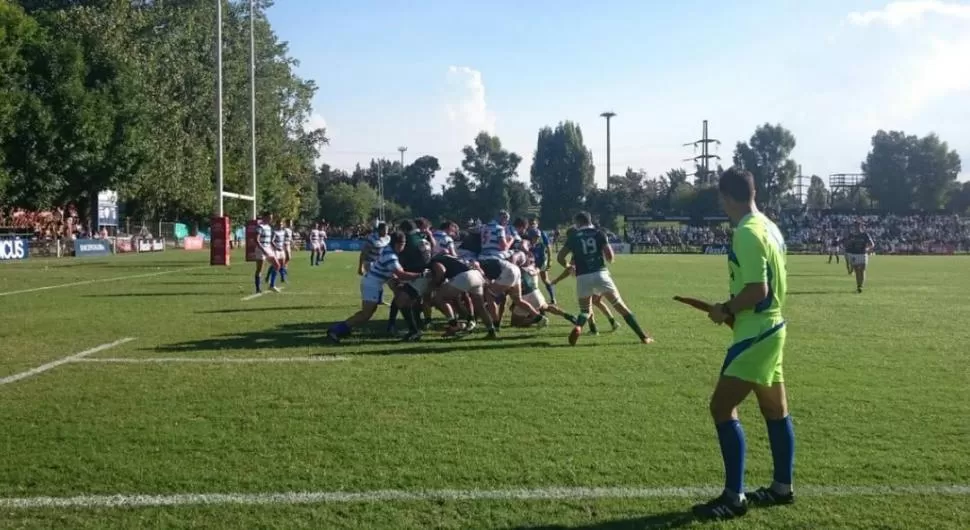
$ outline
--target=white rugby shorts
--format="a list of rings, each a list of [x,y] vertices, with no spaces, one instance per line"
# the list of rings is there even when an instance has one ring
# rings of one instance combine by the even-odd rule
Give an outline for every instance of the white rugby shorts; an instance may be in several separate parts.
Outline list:
[[[597,295],[604,295],[611,299],[620,299],[620,294],[612,279],[608,269],[576,276],[577,286],[577,294],[578,298],[583,299]]]

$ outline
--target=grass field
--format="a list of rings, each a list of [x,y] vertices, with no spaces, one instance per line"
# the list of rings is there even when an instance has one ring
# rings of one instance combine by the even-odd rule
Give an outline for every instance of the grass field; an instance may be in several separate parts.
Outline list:
[[[720,300],[727,293],[724,256],[620,256],[613,270],[624,296],[658,343],[641,346],[627,327],[567,346],[568,323],[557,321],[542,331],[504,331],[498,343],[471,337],[454,342],[433,336],[408,344],[357,335],[336,347],[324,342],[325,327],[355,311],[359,299],[352,255],[331,255],[323,267],[311,268],[300,252],[284,292],[250,299],[252,268],[236,254],[233,268],[209,268],[206,254],[170,252],[95,260],[34,260],[0,266],[0,528],[660,528],[970,528],[970,258],[873,258],[869,288],[859,296],[844,269],[815,256],[790,258],[786,375],[797,436],[796,506],[750,512],[745,519],[724,525],[687,521],[682,512],[722,484],[721,461],[706,405],[730,336],[700,313],[670,301],[677,294]],[[765,429],[754,402],[740,411],[748,438],[747,486],[767,484],[771,471]],[[566,281],[558,298],[574,311],[573,287]],[[55,366],[47,365],[102,345],[111,346]]]

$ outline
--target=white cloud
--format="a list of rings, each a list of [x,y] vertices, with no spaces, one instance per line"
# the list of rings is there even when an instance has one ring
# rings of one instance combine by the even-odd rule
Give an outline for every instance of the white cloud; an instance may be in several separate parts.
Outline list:
[[[446,111],[449,119],[452,124],[461,128],[463,133],[474,134],[483,130],[494,134],[495,126],[495,115],[488,109],[485,94],[485,88],[481,71],[465,66],[450,66],[447,75],[447,92]]]
[[[312,113],[308,118],[304,124],[304,130],[309,131],[321,128],[327,129],[327,123],[324,117],[320,114],[316,113]]]
[[[951,18],[970,20],[970,4],[966,4],[933,0],[892,1],[882,9],[863,12],[853,12],[848,15],[849,22],[856,25],[865,26],[876,23],[882,23],[892,27],[899,27],[908,23],[921,20],[925,14],[933,14]]]

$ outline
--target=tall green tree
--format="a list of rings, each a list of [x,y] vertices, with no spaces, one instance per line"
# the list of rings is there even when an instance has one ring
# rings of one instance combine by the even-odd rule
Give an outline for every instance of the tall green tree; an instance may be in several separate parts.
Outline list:
[[[758,201],[767,207],[778,207],[784,194],[791,189],[798,171],[797,163],[790,156],[796,145],[795,137],[791,132],[780,125],[773,125],[766,123],[756,129],[748,143],[738,142],[734,154],[734,164],[740,168],[751,172],[754,176]]]
[[[476,182],[475,191],[476,199],[473,212],[482,219],[494,217],[499,210],[509,208],[509,186],[517,174],[517,169],[522,160],[520,156],[503,148],[498,136],[492,136],[482,131],[475,139],[474,144],[463,148],[464,159],[462,163],[462,171]]]
[[[442,187],[442,202],[444,206],[443,216],[457,222],[463,223],[479,216],[478,208],[475,204],[476,190],[475,183],[463,172],[457,169],[450,174],[446,185]]]
[[[339,226],[350,226],[363,224],[369,222],[374,211],[378,206],[378,199],[377,192],[366,184],[361,183],[356,185],[344,183],[339,183],[330,187],[325,195],[321,197],[321,216],[329,222]]]
[[[823,180],[818,175],[812,175],[806,197],[806,204],[808,208],[821,210],[829,207],[831,195],[829,191],[826,187]]]
[[[922,138],[899,131],[886,131],[880,130],[872,137],[872,148],[862,165],[866,185],[872,197],[882,209],[893,211],[904,211],[914,208],[933,211],[944,207],[947,193],[959,175],[961,168],[961,158],[934,134]]]
[[[581,128],[573,122],[567,121],[561,123],[554,129],[546,126],[539,131],[534,158],[530,173],[532,190],[541,198],[541,217],[544,224],[556,226],[568,221],[578,208],[582,206],[591,190],[595,188],[594,179],[594,168],[591,151],[584,145]]]

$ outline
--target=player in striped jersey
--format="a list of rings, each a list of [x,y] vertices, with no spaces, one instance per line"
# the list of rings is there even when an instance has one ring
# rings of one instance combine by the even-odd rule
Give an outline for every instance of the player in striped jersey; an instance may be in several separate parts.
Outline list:
[[[387,224],[382,222],[378,224],[374,232],[370,234],[364,243],[360,253],[358,265],[358,274],[362,276],[368,271],[372,263],[378,260],[384,248],[389,244],[390,240]]]
[[[278,272],[282,283],[286,283],[286,271],[284,262],[285,258],[285,234],[284,223],[281,219],[271,233],[270,247],[276,259],[276,266],[267,273],[267,281],[270,281],[272,290],[279,291],[271,284],[275,284],[275,277]]]
[[[319,222],[314,224],[309,236],[310,244],[310,260],[311,266],[316,266],[320,264],[320,253],[322,241],[322,226]]]
[[[272,246],[273,232],[272,224],[273,219],[271,214],[265,213],[257,225],[258,235],[258,244],[262,259],[256,262],[255,283],[256,294],[261,292],[261,287],[262,271],[266,262],[270,262],[270,269],[268,272],[268,279],[272,290],[276,291],[275,283],[277,270],[279,266],[275,251]]]
[[[502,257],[502,253],[511,247],[513,240],[506,227],[510,215],[504,210],[499,213],[498,219],[492,221],[481,228],[481,246],[480,259],[498,259]]]
[[[283,243],[284,257],[281,266],[281,273],[285,283],[285,279],[288,269],[288,265],[292,257],[292,247],[293,239],[292,221],[288,220],[284,220],[281,224],[282,224],[284,238]]]
[[[399,232],[392,235],[388,244],[382,250],[378,259],[372,263],[365,275],[361,279],[360,287],[361,297],[361,309],[346,320],[330,327],[327,332],[328,339],[337,342],[350,333],[352,329],[369,321],[373,316],[379,303],[383,286],[392,278],[402,281],[411,281],[427,276],[428,272],[406,272],[402,266],[398,256],[405,248],[405,235]]]
[[[441,224],[438,230],[433,231],[433,236],[435,240],[436,244],[434,255],[444,254],[457,257],[457,251],[454,239],[458,232],[458,228],[456,224],[450,221],[446,221]]]

